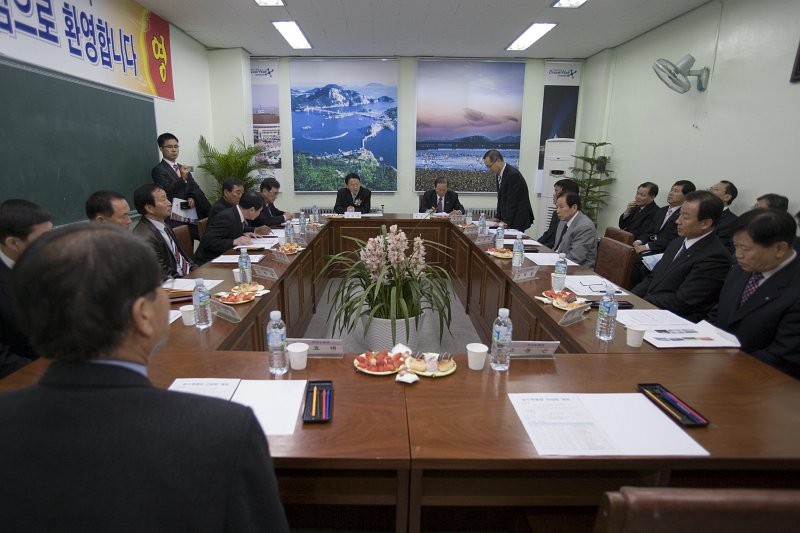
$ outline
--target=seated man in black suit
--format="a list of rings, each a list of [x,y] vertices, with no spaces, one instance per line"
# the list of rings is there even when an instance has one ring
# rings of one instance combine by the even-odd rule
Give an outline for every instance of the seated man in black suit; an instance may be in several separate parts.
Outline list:
[[[162,161],[152,169],[151,174],[154,183],[158,185],[165,191],[169,200],[173,202],[175,198],[179,198],[187,202],[189,208],[195,208],[199,219],[208,217],[211,206],[204,193],[191,174],[191,167],[179,164],[177,160],[179,153],[179,141],[172,133],[164,133],[158,136],[157,142],[163,157]],[[199,239],[196,220],[189,220],[190,231],[194,239]],[[174,215],[169,222],[173,228],[188,222],[184,220],[177,220]]]
[[[130,208],[128,203],[124,196],[116,192],[102,190],[94,192],[90,195],[86,202],[85,207],[87,218],[91,221],[104,222],[116,224],[127,229],[132,222],[130,216]]]
[[[709,191],[694,191],[686,195],[677,223],[679,237],[672,241],[650,275],[632,289],[633,293],[653,304],[695,322],[703,319],[718,300],[723,281],[730,267],[731,257],[714,232],[723,210],[723,202]]]
[[[222,183],[223,196],[211,206],[208,216],[209,221],[219,212],[238,204],[241,197],[244,192],[244,186],[241,180],[234,178],[228,178]]]
[[[485,153],[483,159],[485,165],[494,178],[497,190],[497,197],[496,218],[505,223],[507,227],[523,232],[531,226],[534,220],[527,184],[519,170],[510,165],[506,164],[502,155],[498,150],[492,149]]]
[[[16,199],[9,199],[0,204],[0,379],[38,357],[27,336],[19,330],[15,314],[10,277],[17,260],[24,250],[35,240],[53,227],[51,215],[46,209],[26,200]],[[42,275],[43,271],[36,274]]]
[[[725,206],[722,216],[717,226],[716,232],[721,241],[732,255],[734,252],[734,248],[732,239],[733,233],[733,227],[735,226],[738,216],[729,209],[730,205],[738,195],[738,190],[732,182],[725,180],[721,180],[708,190],[714,194],[722,200]]]
[[[0,395],[0,426],[9,438],[0,439],[0,511],[3,532],[54,531],[185,531],[208,532],[237,531],[289,531],[281,503],[267,440],[251,409],[232,402],[154,388],[147,377],[147,364],[169,337],[169,299],[161,284],[161,271],[152,250],[136,236],[106,224],[82,224],[57,229],[37,241],[23,254],[12,276],[15,297],[19,302],[19,322],[39,353],[54,360],[36,385]],[[17,498],[13,494],[37,494],[36,498]]]
[[[359,175],[355,173],[350,173],[345,178],[345,183],[346,187],[338,190],[334,210],[335,213],[342,214],[346,211],[357,211],[366,214],[370,212],[371,208],[371,190],[361,186],[361,180]]]
[[[134,191],[134,204],[141,218],[132,231],[137,235],[144,238],[156,255],[164,278],[171,277],[181,277],[187,274],[194,266],[187,251],[182,249],[172,228],[165,223],[171,212],[171,205],[164,190],[154,184],[145,184]]]
[[[652,226],[652,221],[659,208],[655,201],[655,199],[659,191],[658,185],[651,182],[643,182],[637,189],[634,200],[628,204],[625,211],[619,218],[618,224],[619,228],[636,235]]]
[[[280,192],[280,183],[274,177],[268,177],[261,182],[260,189],[260,194],[263,200],[263,208],[261,213],[254,223],[255,227],[272,226],[279,225],[291,220],[293,217],[293,213],[280,210],[274,204]]]
[[[709,314],[709,321],[736,336],[740,342],[742,350],[800,380],[800,257],[792,248],[797,225],[789,212],[777,209],[754,209],[738,217],[733,236],[737,263],[732,267],[725,280],[718,304]]]
[[[558,210],[554,209],[547,229],[537,240],[543,245],[551,249],[555,248],[556,233],[559,223]],[[557,207],[557,200],[562,192],[571,192],[579,194],[579,187],[577,183],[571,179],[567,178],[557,180],[554,184],[553,204]]]
[[[449,190],[448,181],[446,177],[437,177],[435,180],[434,189],[425,192],[422,197],[419,212],[421,213],[433,210],[438,213],[447,213],[451,215],[459,215],[465,210],[459,200],[458,195],[455,191]]]
[[[785,196],[773,193],[768,193],[758,197],[752,209],[763,208],[769,208],[780,209],[788,212],[789,201],[787,197]]]
[[[253,190],[244,193],[237,205],[219,213],[211,220],[205,233],[195,253],[194,260],[195,264],[199,266],[217,257],[235,246],[252,244],[251,238],[256,236],[251,225],[252,221],[256,220],[262,211],[263,203],[261,196]]]

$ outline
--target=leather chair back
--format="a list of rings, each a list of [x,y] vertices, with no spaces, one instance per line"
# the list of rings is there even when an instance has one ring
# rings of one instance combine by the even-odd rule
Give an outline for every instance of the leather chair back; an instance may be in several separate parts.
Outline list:
[[[631,274],[633,267],[636,254],[634,248],[630,245],[621,242],[608,237],[602,237],[598,245],[597,257],[594,269],[597,274],[625,289],[630,289],[631,281]]]
[[[208,222],[208,218],[204,218],[199,220],[197,224],[198,228],[198,235],[201,240],[207,228]]]
[[[635,239],[635,235],[627,231],[614,227],[607,227],[604,236],[624,243],[630,245],[632,245]]]
[[[177,241],[182,250],[188,255],[190,259],[193,258],[194,252],[194,242],[191,236],[189,226],[185,224],[174,228],[173,229]]]

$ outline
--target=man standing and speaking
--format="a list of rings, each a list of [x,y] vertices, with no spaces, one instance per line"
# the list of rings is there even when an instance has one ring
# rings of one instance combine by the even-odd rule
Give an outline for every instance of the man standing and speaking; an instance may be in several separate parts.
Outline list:
[[[517,169],[505,163],[503,156],[497,149],[487,150],[483,158],[485,166],[495,178],[498,197],[497,201],[496,218],[506,224],[507,227],[524,232],[532,225],[534,218],[527,185],[523,176]]]

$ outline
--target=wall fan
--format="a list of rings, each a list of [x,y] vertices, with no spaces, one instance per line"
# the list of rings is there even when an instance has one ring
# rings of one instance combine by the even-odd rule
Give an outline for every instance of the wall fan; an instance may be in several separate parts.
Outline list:
[[[688,92],[691,86],[689,76],[697,76],[697,91],[703,91],[707,88],[710,71],[707,67],[697,70],[690,70],[695,62],[695,58],[691,54],[687,54],[682,58],[676,64],[662,58],[655,61],[653,65],[653,69],[661,80],[671,89],[682,94]]]

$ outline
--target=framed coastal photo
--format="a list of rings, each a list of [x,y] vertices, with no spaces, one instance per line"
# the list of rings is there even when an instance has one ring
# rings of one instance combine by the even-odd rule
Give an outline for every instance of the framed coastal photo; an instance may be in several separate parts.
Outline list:
[[[795,83],[800,82],[800,45],[798,45],[798,49],[792,72],[790,78],[790,82]]]

